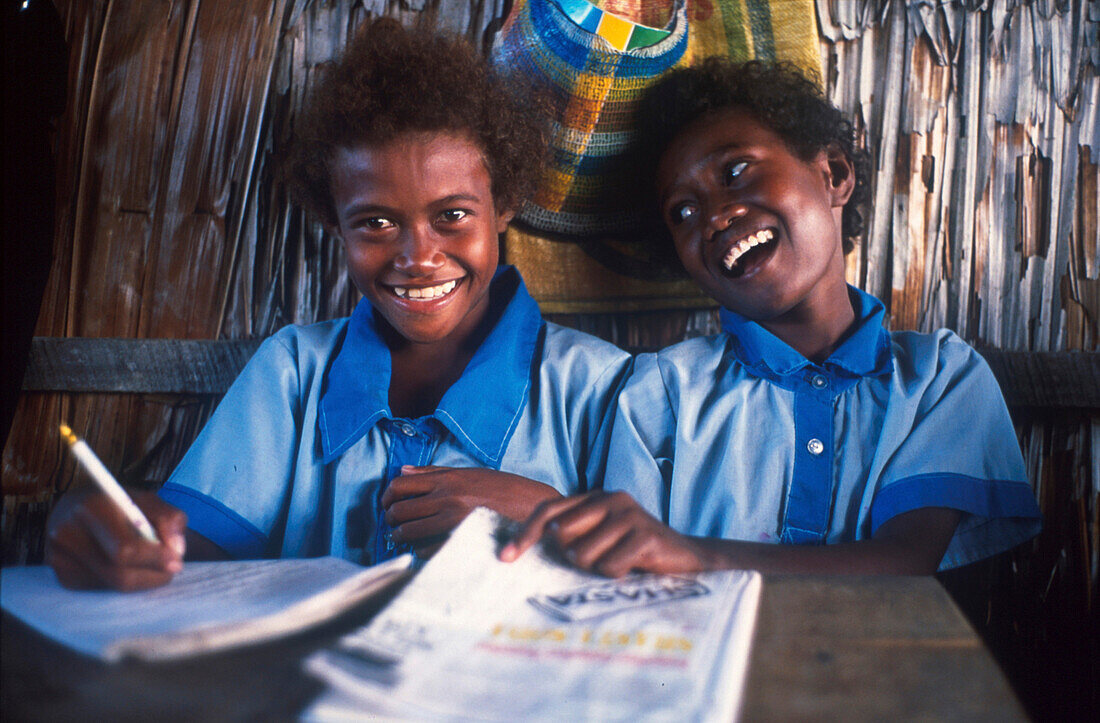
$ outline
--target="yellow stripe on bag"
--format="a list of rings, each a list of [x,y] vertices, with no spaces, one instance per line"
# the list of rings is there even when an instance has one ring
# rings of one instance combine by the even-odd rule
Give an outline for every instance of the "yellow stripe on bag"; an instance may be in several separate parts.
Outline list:
[[[594,102],[602,103],[612,86],[614,80],[612,72],[605,76],[587,75],[578,86],[578,90],[583,86],[583,92],[576,95],[571,99],[562,116],[562,125],[569,128],[567,136],[574,143],[576,154],[570,160],[568,167],[553,169],[553,182],[544,187],[536,196],[538,205],[550,211],[560,211],[573,185],[577,168],[582,160],[587,141],[599,120],[599,114],[592,112],[587,106]],[[552,141],[552,146],[559,146],[559,140],[556,136]],[[576,138],[585,138],[585,144],[576,144]]]
[[[628,44],[634,24],[609,13],[604,13],[601,19],[596,32],[618,50],[624,50]]]

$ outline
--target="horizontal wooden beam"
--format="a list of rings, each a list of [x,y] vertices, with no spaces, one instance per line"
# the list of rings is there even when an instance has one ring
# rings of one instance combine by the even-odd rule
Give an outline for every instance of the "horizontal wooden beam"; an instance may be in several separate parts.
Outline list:
[[[1100,409],[1100,352],[1033,352],[1005,351],[989,348],[978,348],[979,353],[985,358],[999,383],[1008,405],[1013,408],[1059,408]]]
[[[261,340],[205,340],[35,337],[32,342],[23,383],[24,391],[121,393],[224,394],[259,345]]]
[[[38,338],[33,340],[22,389],[37,392],[223,394],[259,345],[260,340],[196,340],[85,338]],[[988,362],[1002,389],[1009,407],[1017,408],[1100,409],[1100,352],[1018,352],[984,348],[979,350]]]

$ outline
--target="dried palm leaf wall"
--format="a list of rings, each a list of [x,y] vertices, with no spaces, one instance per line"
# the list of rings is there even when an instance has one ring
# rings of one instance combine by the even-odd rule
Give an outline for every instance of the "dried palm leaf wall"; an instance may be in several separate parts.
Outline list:
[[[58,131],[58,210],[54,266],[36,333],[45,336],[229,339],[265,336],[283,325],[345,315],[354,303],[337,245],[287,203],[273,170],[318,65],[337,53],[364,18],[382,14],[411,20],[425,10],[437,12],[437,23],[487,46],[506,11],[504,0],[145,0],[57,0],[70,46],[69,104]],[[893,328],[951,327],[973,343],[1017,350],[1096,350],[1100,300],[1100,234],[1097,223],[1100,150],[1100,2],[1081,0],[817,0],[823,65],[831,98],[857,121],[876,160],[870,233],[849,259],[849,278],[888,302]],[[1052,419],[1038,414],[1018,419],[1020,438],[1046,519],[1044,535],[1008,560],[996,560],[948,581],[983,625],[1033,710],[1068,712],[1096,680],[1095,639],[1078,632],[1096,616],[1100,472],[1100,419],[1096,411]],[[4,560],[40,560],[42,520],[55,495],[72,482],[75,471],[52,433],[60,419],[70,420],[128,484],[153,486],[164,480],[213,407],[214,399],[128,395],[30,394],[23,399],[3,456]],[[642,314],[582,314],[558,318],[630,346],[654,346],[714,328],[708,312],[667,311]]]
[[[876,161],[869,237],[849,261],[849,278],[889,302],[893,328],[953,328],[973,343],[1018,350],[1096,350],[1100,305],[1100,232],[1097,225],[1100,148],[1100,41],[1100,2],[860,2],[817,0],[824,64],[832,98],[861,124]],[[1042,537],[1010,556],[943,576],[1009,670],[1019,691],[1038,718],[1078,718],[1088,705],[1095,711],[1100,681],[1096,632],[1100,473],[1100,414],[1094,411],[1058,417],[1017,414],[1019,436],[1046,521]]]

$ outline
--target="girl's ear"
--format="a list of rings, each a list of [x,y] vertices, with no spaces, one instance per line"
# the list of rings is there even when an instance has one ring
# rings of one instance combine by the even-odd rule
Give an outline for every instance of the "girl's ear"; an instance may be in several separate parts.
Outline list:
[[[505,232],[509,223],[514,217],[515,213],[513,209],[507,209],[498,214],[497,225],[497,230],[498,234]]]
[[[843,207],[847,202],[853,193],[855,184],[855,171],[851,160],[838,146],[830,145],[826,150],[827,179],[833,207]]]

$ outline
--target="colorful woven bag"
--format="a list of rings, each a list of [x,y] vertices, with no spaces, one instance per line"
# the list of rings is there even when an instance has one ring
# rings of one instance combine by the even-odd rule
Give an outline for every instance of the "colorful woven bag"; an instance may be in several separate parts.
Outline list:
[[[509,17],[495,55],[497,66],[522,76],[545,93],[551,110],[551,161],[534,198],[518,213],[521,221],[541,231],[578,236],[620,232],[633,227],[628,209],[619,192],[626,180],[620,161],[630,138],[631,112],[650,83],[681,60],[687,49],[687,26],[683,0],[678,0],[668,26],[661,30],[640,26],[599,10],[584,0],[560,0],[567,8],[580,9],[584,16],[574,19],[554,0],[524,0]]]
[[[551,115],[551,158],[533,198],[516,214],[521,228],[510,228],[505,245],[507,259],[520,267],[545,311],[580,311],[616,308],[614,298],[631,297],[625,308],[660,308],[660,298],[651,305],[643,299],[671,292],[677,306],[701,304],[694,291],[668,279],[667,273],[647,257],[647,245],[636,241],[649,231],[634,205],[639,179],[632,177],[623,156],[633,137],[630,121],[637,102],[651,83],[667,70],[714,54],[736,59],[788,60],[815,74],[821,74],[814,0],[517,0],[494,44],[492,62],[505,73],[516,73],[545,93]],[[585,258],[598,259],[598,265],[623,278],[608,278],[609,295],[588,303],[582,300],[592,293],[591,280],[603,273],[598,269],[584,269]],[[562,263],[545,263],[558,256]]]

